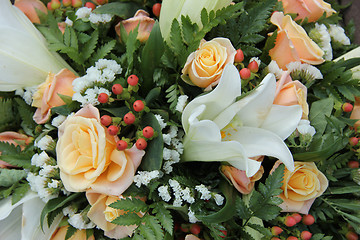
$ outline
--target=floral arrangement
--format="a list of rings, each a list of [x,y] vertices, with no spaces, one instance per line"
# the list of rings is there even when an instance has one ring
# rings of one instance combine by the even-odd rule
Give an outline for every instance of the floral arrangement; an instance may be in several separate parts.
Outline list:
[[[351,43],[354,25],[342,23],[342,12],[346,7],[333,0],[234,0],[164,0],[160,2],[153,0],[50,0],[0,0],[0,154],[0,239],[72,240],[139,239],[205,239],[243,239],[302,240],[357,239],[360,232],[360,172],[359,168],[360,106],[360,48]]]

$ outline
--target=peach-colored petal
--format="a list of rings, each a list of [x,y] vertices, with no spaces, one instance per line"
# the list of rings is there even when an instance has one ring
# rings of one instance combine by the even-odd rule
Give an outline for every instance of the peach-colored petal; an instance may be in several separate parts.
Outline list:
[[[47,14],[47,9],[46,7],[41,1],[37,0],[15,0],[15,1],[14,5],[20,9],[30,20],[33,23],[40,23],[40,20],[37,14],[36,10],[40,10],[41,11],[45,14]]]
[[[50,239],[51,240],[64,240],[69,226],[67,225],[59,228],[54,232]],[[71,240],[95,240],[94,236],[92,235],[87,238],[87,234],[85,229],[81,229],[83,230],[77,230],[74,235],[73,235],[68,239]]]
[[[355,97],[354,107],[352,113],[351,111],[350,119],[360,119],[360,97]],[[360,120],[358,121],[354,124],[354,127],[357,128],[360,126]]]

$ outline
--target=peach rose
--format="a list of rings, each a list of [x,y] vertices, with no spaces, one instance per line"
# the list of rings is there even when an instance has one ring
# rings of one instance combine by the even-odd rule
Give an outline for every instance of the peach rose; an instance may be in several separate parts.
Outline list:
[[[251,177],[247,177],[246,172],[247,171],[240,170],[236,168],[231,166],[227,166],[223,165],[221,168],[222,173],[231,181],[234,186],[240,193],[245,194],[249,194],[253,189],[256,181],[258,181],[262,176],[264,172],[264,170],[262,166],[261,165],[259,170],[255,175]]]
[[[149,37],[152,29],[155,22],[155,20],[149,17],[149,13],[143,10],[139,10],[135,13],[134,17],[124,20],[120,22],[115,26],[115,30],[120,39],[121,39],[121,37],[120,26],[123,25],[125,29],[128,34],[133,30],[139,25],[137,39],[141,42],[146,42]]]
[[[315,65],[323,63],[325,61],[322,57],[324,54],[323,50],[314,42],[311,40],[304,29],[294,21],[293,21],[289,15],[284,16],[283,12],[275,12],[271,17],[271,22],[278,27],[277,36],[275,44],[275,47],[270,50],[269,54],[272,60],[275,60],[281,69],[286,70],[286,65],[291,62],[299,61],[310,64]]]
[[[182,76],[183,80],[190,84],[195,85],[202,88],[207,88],[204,90],[211,90],[213,86],[216,86],[222,74],[224,67],[229,63],[233,63],[236,52],[229,39],[223,38],[215,38],[210,41],[202,40],[198,49],[194,52],[189,55],[182,71]]]
[[[298,16],[294,19],[296,20],[308,18],[308,22],[314,22],[318,20],[323,14],[325,11],[326,13],[327,18],[328,17],[334,13],[336,13],[336,11],[332,9],[330,4],[327,3],[322,0],[277,0],[282,2],[285,14],[290,13],[296,13]]]
[[[116,138],[110,135],[105,127],[100,122],[100,114],[98,109],[91,105],[87,105],[72,116],[68,117],[65,121],[59,128],[59,139],[56,146],[57,162],[60,169],[60,177],[63,182],[65,189],[72,192],[81,192],[91,188],[93,191],[109,195],[121,195],[132,183],[136,170],[140,163],[145,151],[137,149],[135,146],[124,151],[117,150],[116,145]]]
[[[50,72],[45,82],[39,85],[37,91],[33,96],[33,101],[32,106],[37,107],[37,109],[33,117],[34,121],[39,124],[45,123],[50,117],[52,107],[60,106],[65,104],[64,101],[57,95],[59,94],[71,96],[75,93],[73,90],[72,84],[73,80],[78,77],[74,73],[67,69],[63,69],[58,73],[56,75]]]
[[[294,81],[291,78],[289,71],[284,71],[279,81],[277,81],[276,86],[275,98],[273,103],[279,105],[287,106],[298,105],[302,107],[303,114],[301,119],[308,119],[309,108],[307,102],[307,88],[300,82],[298,80]]]
[[[278,206],[281,207],[283,212],[298,212],[304,214],[308,214],[310,208],[313,203],[317,197],[321,196],[328,187],[328,181],[324,174],[320,171],[316,167],[315,163],[311,162],[294,162],[295,169],[292,173],[285,168],[284,174],[283,185],[281,188],[284,191],[278,196],[284,201]],[[274,165],[270,173],[272,173],[281,163],[279,160]]]
[[[50,240],[64,240],[67,232],[68,226],[68,225],[64,226],[63,226],[55,230],[55,231],[51,237]],[[68,239],[71,240],[95,240],[94,236],[92,235],[88,238],[87,238],[85,229],[81,229],[83,230],[77,230],[74,235],[73,235]]]
[[[32,139],[31,137],[15,132],[7,131],[9,132],[4,132],[0,133],[0,142],[6,142],[12,144],[16,146],[20,144],[21,149],[25,149],[25,145],[29,144]],[[6,162],[0,160],[0,168],[12,167],[14,167]],[[0,153],[1,155],[1,151]]]
[[[360,97],[355,97],[354,107],[350,116],[350,119],[360,119]],[[357,128],[360,126],[360,120],[358,121],[354,124],[354,127]]]
[[[47,9],[45,5],[41,1],[37,0],[15,0],[15,1],[14,5],[18,8],[29,18],[32,23],[40,23],[40,20],[36,11],[36,10],[40,10],[41,11],[45,14],[47,14]]]
[[[196,236],[192,234],[187,234],[185,238],[185,240],[199,240],[201,239]]]
[[[104,235],[108,237],[113,238],[120,239],[132,235],[137,226],[135,225],[126,226],[122,226],[110,223],[118,217],[124,214],[123,210],[111,208],[109,205],[125,197],[119,196],[111,196],[102,194],[94,193],[89,191],[85,194],[91,207],[87,215],[91,221],[95,223],[100,229],[104,230]],[[141,213],[136,213],[141,217],[144,215]]]

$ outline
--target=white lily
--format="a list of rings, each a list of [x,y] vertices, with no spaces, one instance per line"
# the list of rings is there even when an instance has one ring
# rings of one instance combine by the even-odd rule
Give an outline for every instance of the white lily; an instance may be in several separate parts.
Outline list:
[[[11,5],[10,0],[0,0],[0,50],[0,91],[11,91],[28,86],[33,86],[42,83],[46,78],[49,72],[57,73],[64,68],[72,69],[57,53],[50,52],[47,47],[47,42],[38,30],[34,26],[28,18],[17,8]]]
[[[213,10],[217,10],[227,6],[233,1],[231,0],[195,0],[197,1],[191,0],[163,0],[162,3],[159,22],[162,35],[163,39],[168,40],[172,23],[175,18],[181,23],[181,15],[189,16],[192,22],[197,24],[202,29],[201,16],[201,12],[204,7],[208,12]]]
[[[258,88],[248,95],[237,101],[235,99],[241,95],[241,80],[238,72],[235,66],[228,64],[224,70],[218,86],[211,92],[207,94],[196,98],[189,103],[184,110],[182,117],[182,124],[186,134],[184,141],[184,148],[183,161],[226,161],[238,169],[245,170],[248,176],[254,175],[260,167],[261,163],[249,158],[263,155],[275,157],[283,162],[290,171],[294,170],[294,165],[292,155],[283,140],[287,138],[297,127],[302,115],[302,111],[300,105],[288,106],[273,105],[273,101],[275,96],[276,82],[274,74],[268,74],[263,80]]]
[[[50,239],[53,233],[56,229],[62,218],[60,215],[56,217],[53,223],[50,228],[47,227],[47,223],[45,221],[43,230],[41,229],[40,224],[40,215],[45,203],[39,198],[37,194],[33,192],[29,192],[26,196],[23,197],[20,201],[13,205],[11,203],[11,197],[4,199],[0,201],[0,235],[2,240],[12,240],[16,239],[27,240],[40,240],[38,239],[46,240]]]

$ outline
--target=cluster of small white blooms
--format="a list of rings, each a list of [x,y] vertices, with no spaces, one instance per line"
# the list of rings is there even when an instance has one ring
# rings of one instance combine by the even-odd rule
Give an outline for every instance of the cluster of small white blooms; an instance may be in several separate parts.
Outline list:
[[[60,115],[56,116],[58,117],[53,118],[52,123],[51,121],[51,125],[56,126],[54,127],[58,127],[66,120],[66,116]]]
[[[268,68],[267,66],[269,72],[274,74],[277,79],[280,79],[284,71],[281,69],[279,67],[276,61],[272,60],[268,66]]]
[[[169,132],[167,134],[163,134],[163,137],[164,143],[168,145],[170,147],[164,147],[163,152],[163,159],[165,160],[163,165],[163,169],[166,174],[167,174],[171,173],[173,169],[172,165],[179,162],[180,161],[180,157],[183,152],[183,145],[180,139],[182,138],[182,132],[175,126],[170,126]]]
[[[159,196],[166,202],[170,201],[171,199],[170,193],[169,192],[168,187],[166,184],[165,186],[161,186],[158,188]]]
[[[219,194],[213,194],[213,197],[217,205],[220,206],[222,205],[224,201],[224,197]]]
[[[74,26],[73,25],[73,21],[67,17],[66,16],[65,24],[70,27]]]
[[[204,200],[208,200],[211,199],[211,193],[205,185],[202,184],[200,185],[195,186],[195,188],[199,193],[200,191],[201,195],[200,199]]]
[[[37,167],[41,167],[46,164],[46,162],[50,160],[50,158],[45,151],[43,151],[39,154],[35,153],[31,159],[31,164],[37,166]]]
[[[190,188],[186,187],[186,188],[182,190],[182,199],[187,202],[191,204],[195,202],[195,198],[193,197],[191,193]]]
[[[334,40],[332,41],[338,42],[344,45],[350,45],[350,40],[346,35],[344,30],[341,26],[333,24],[330,24],[329,32],[331,37]]]
[[[354,169],[351,173],[352,178],[355,183],[359,185],[360,185],[360,169]]]
[[[170,131],[166,134],[161,135],[163,136],[164,143],[168,144],[166,145],[171,145],[171,140],[177,136],[178,128],[177,126],[170,126]]]
[[[108,14],[101,14],[91,13],[89,17],[89,21],[94,24],[105,23],[110,22],[113,16],[114,15]]]
[[[30,172],[29,172],[26,179],[28,181],[32,191],[37,192],[39,197],[45,202],[47,202],[51,199],[55,198],[59,195],[55,193],[51,193],[49,188],[47,188],[48,183],[46,177],[39,175],[35,175],[34,173]]]
[[[177,105],[176,106],[175,110],[181,113],[182,113],[187,103],[188,96],[186,95],[182,95],[178,97]]]
[[[161,115],[156,114],[155,117],[157,120],[162,130],[163,129],[167,126],[167,125]]]
[[[48,186],[50,188],[52,188],[57,189],[61,184],[62,183],[58,180],[52,179],[52,181],[48,183],[47,187]]]
[[[182,189],[178,181],[171,179],[169,180],[169,184],[173,191],[174,197],[175,195],[175,201],[174,199],[173,205],[178,207],[182,206],[183,201],[182,200]]]
[[[77,16],[77,19],[89,18],[90,14],[91,14],[92,10],[91,8],[83,7],[81,8],[80,8],[76,11],[75,15]]]
[[[42,151],[49,150],[53,150],[55,147],[55,142],[52,138],[51,136],[47,135],[46,135],[39,140],[37,142],[36,140],[34,146],[42,150]]]
[[[62,211],[64,216],[70,216],[75,214],[77,210],[71,205],[68,206],[62,209]]]
[[[312,79],[323,79],[323,76],[320,70],[315,67],[311,65],[306,63],[296,62],[292,62],[286,65],[288,71],[293,72],[299,71],[306,75],[308,77]]]
[[[68,220],[69,224],[76,228],[81,230],[82,229],[91,229],[95,227],[96,226],[93,222],[92,223],[88,217],[80,213],[75,213],[77,214],[70,215],[69,219]]]
[[[332,60],[333,56],[331,42],[331,38],[327,28],[324,24],[321,24],[315,23],[315,29],[319,34],[319,40],[318,44],[320,48],[324,51],[324,55],[323,57],[324,59],[329,61]]]
[[[56,175],[56,169],[58,169],[58,167],[50,165],[45,164],[41,167],[43,168],[39,171],[39,174],[45,177],[51,178],[55,173]]]
[[[37,91],[37,86],[33,86],[31,87],[27,87],[24,89],[17,89],[15,93],[16,95],[21,96],[28,105],[31,105],[32,101],[33,94]]]
[[[82,107],[88,104],[90,104],[94,106],[100,104],[100,103],[98,100],[98,95],[102,93],[106,93],[107,95],[111,95],[110,91],[104,88],[99,87],[95,86],[94,88],[89,88],[85,91],[84,95],[78,92],[73,95],[72,99],[76,101],[80,102]]]
[[[250,64],[253,60],[254,61],[258,64],[259,67],[261,63],[261,60],[257,57],[252,57],[249,61]]]
[[[307,135],[312,137],[316,132],[315,128],[310,125],[310,121],[308,120],[301,119],[297,127],[297,131],[302,135]]]
[[[138,171],[138,173],[134,176],[134,180],[135,184],[137,187],[141,187],[141,185],[145,185],[146,186],[154,179],[158,178],[162,176],[162,172],[158,171],[159,170],[155,170],[153,171]]]
[[[199,221],[196,217],[194,212],[189,208],[188,214],[189,220],[190,223],[194,223],[199,222]]]

